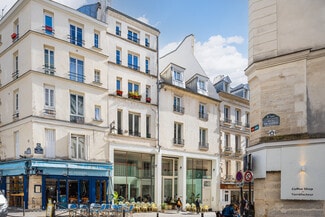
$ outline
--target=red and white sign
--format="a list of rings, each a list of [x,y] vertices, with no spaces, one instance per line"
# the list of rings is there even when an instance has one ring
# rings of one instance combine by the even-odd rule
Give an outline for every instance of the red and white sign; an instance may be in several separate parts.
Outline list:
[[[244,181],[247,182],[251,182],[253,178],[253,174],[252,171],[248,170],[246,172],[245,170],[244,177]]]

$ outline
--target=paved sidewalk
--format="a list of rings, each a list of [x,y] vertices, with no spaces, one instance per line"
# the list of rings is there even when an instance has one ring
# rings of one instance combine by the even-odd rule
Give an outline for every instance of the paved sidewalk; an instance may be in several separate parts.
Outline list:
[[[202,213],[196,214],[197,213],[187,212],[181,212],[177,213],[176,211],[172,210],[166,210],[164,213],[160,212],[159,213],[153,212],[149,212],[133,213],[133,217],[170,217],[168,216],[176,217],[216,217],[216,213],[214,212],[204,212],[202,216]],[[32,211],[26,210],[25,213],[21,210],[9,210],[8,217],[16,217],[20,216],[33,217],[46,217],[46,211],[42,210]],[[69,216],[67,211],[66,213],[62,210],[58,211],[56,211],[56,215],[57,217],[62,216]]]

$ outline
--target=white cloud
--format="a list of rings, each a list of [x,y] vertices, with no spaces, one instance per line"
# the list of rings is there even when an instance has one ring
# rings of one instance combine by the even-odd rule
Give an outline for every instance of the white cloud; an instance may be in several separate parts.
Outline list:
[[[194,51],[197,59],[208,76],[212,82],[217,75],[228,75],[232,81],[231,87],[236,86],[241,83],[247,83],[247,79],[244,74],[244,70],[247,66],[247,59],[243,57],[241,53],[239,53],[235,45],[243,43],[244,39],[240,36],[236,36],[225,38],[219,35],[214,35],[209,38],[208,41],[202,42],[196,42]],[[173,42],[168,44],[159,51],[161,56],[162,56],[173,50],[178,46],[180,42]]]
[[[145,15],[142,16],[137,18],[137,20],[138,20],[144,23],[149,25],[149,21],[145,16]]]

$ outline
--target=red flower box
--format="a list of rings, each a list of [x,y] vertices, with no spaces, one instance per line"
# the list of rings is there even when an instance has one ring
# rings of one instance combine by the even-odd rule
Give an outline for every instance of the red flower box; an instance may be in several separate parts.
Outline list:
[[[147,103],[150,103],[151,102],[151,98],[149,97],[147,97],[146,100]]]
[[[45,26],[45,30],[50,32],[54,31],[53,30],[51,26]]]
[[[116,95],[121,96],[122,96],[123,92],[124,91],[118,90],[116,90]]]
[[[17,35],[16,33],[12,33],[11,36],[12,39],[14,39],[18,36]]]

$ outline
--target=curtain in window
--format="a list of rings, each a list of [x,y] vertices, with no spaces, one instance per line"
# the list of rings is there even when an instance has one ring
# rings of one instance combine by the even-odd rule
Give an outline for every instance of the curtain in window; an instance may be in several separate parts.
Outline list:
[[[71,94],[70,97],[70,114],[75,115],[76,113],[76,108],[77,110],[76,105],[76,97],[78,96]]]
[[[50,129],[46,129],[45,132],[45,144],[46,152],[45,150],[46,157],[51,158],[55,158],[55,148],[56,150],[55,143],[55,130]]]

